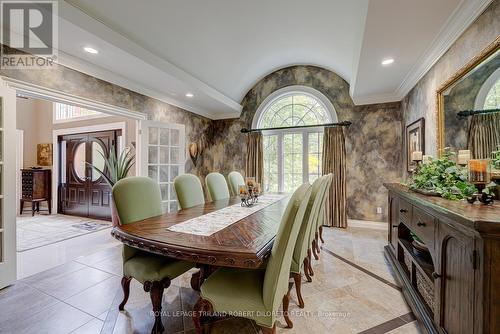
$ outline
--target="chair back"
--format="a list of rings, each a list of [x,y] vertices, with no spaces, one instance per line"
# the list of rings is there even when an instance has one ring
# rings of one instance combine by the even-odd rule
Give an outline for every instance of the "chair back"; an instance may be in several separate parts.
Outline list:
[[[243,177],[240,173],[236,171],[233,171],[228,174],[228,180],[233,197],[239,195],[239,186],[241,185],[245,185],[245,181]]]
[[[203,204],[205,203],[204,195],[201,183],[198,177],[192,174],[183,174],[178,176],[174,180],[174,187],[176,192],[179,205],[181,209],[184,209]]]
[[[310,229],[308,237],[308,241],[306,244],[307,249],[311,245],[314,238],[315,238],[315,234],[318,230],[320,225],[322,225],[324,221],[325,210],[326,206],[326,201],[328,197],[329,191],[331,187],[333,178],[333,174],[331,173],[322,177],[325,183],[320,195],[320,206],[313,220],[312,225]]]
[[[287,293],[290,268],[294,248],[297,238],[311,194],[311,187],[308,183],[304,183],[295,191],[291,197],[281,220],[278,232],[275,239],[269,260],[266,269],[263,286],[263,297],[266,308],[276,312],[284,295]]]
[[[296,273],[300,273],[300,269],[304,258],[305,258],[308,247],[308,242],[310,231],[316,224],[315,220],[318,215],[321,208],[321,204],[323,192],[327,184],[327,176],[323,176],[316,179],[311,188],[312,190],[301,227],[298,235],[293,254],[290,271]]]
[[[212,172],[206,176],[205,180],[209,195],[212,201],[216,201],[222,199],[226,199],[230,197],[228,186],[226,180],[222,174],[216,172]]]
[[[137,177],[128,177],[120,180],[112,187],[112,196],[121,224],[127,224],[143,220],[152,217],[162,215],[164,212],[162,205],[160,189],[157,183],[148,177],[135,176]]]

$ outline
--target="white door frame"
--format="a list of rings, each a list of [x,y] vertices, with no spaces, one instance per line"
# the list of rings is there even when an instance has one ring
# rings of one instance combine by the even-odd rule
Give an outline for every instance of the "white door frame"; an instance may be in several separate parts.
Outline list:
[[[59,157],[60,155],[58,143],[58,137],[60,136],[74,134],[87,133],[111,130],[122,130],[122,138],[126,141],[126,136],[127,132],[126,127],[126,122],[117,122],[115,123],[107,123],[96,125],[81,127],[68,128],[60,129],[53,130],[52,136],[53,138],[53,152],[52,185],[52,212],[57,213],[57,206],[59,202],[59,196],[58,190],[59,182]],[[137,172],[137,165],[136,168],[136,174]]]
[[[21,187],[21,173],[20,169],[24,168],[24,130],[16,129],[16,152],[17,150],[16,159],[16,216],[20,209]]]
[[[0,176],[1,184],[0,198],[1,206],[0,213],[1,217],[0,234],[0,288],[14,283],[16,279],[17,269],[16,242],[16,157],[16,94],[15,90],[8,87],[3,80],[0,79],[1,115],[2,120],[1,123],[0,135],[2,138],[0,145],[2,145],[0,163],[1,172]]]

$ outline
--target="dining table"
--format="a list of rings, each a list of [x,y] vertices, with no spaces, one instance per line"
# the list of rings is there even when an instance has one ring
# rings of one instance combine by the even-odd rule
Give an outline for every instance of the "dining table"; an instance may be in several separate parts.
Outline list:
[[[225,267],[256,269],[265,267],[266,260],[269,256],[284,212],[289,200],[289,195],[276,193],[268,196],[262,196],[252,207],[242,206],[240,197],[233,197],[211,202],[149,218],[132,223],[114,226],[111,233],[114,238],[131,247],[175,259],[193,262],[200,270],[194,273],[191,278],[191,284],[192,288],[199,291],[201,284],[216,268]]]

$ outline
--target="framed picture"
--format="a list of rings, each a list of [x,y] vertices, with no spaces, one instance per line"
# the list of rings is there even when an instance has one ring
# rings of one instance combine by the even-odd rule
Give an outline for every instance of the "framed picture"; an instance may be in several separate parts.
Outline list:
[[[411,159],[413,151],[420,151],[425,154],[425,118],[421,118],[416,121],[406,126],[406,130],[407,162],[407,171],[410,172],[414,170],[416,163]]]
[[[52,144],[38,144],[37,147],[37,164],[40,166],[52,166],[53,162],[53,155],[52,148],[53,150]]]

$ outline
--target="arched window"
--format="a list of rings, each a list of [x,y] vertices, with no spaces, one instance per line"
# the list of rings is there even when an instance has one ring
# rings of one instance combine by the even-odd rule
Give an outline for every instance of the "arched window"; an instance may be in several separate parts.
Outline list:
[[[491,88],[488,93],[485,100],[483,109],[495,109],[500,108],[500,79],[496,81],[496,82]]]
[[[495,109],[500,108],[500,68],[498,68],[490,75],[482,85],[476,97],[475,104],[475,109]]]
[[[261,104],[254,118],[253,127],[271,129],[263,131],[264,153],[264,183],[265,191],[275,192],[280,191],[291,192],[304,182],[311,182],[321,175],[322,150],[323,138],[323,127],[313,127],[294,129],[272,129],[278,128],[308,125],[318,125],[337,121],[335,111],[330,101],[320,92],[309,87],[293,86],[276,91],[272,94]]]

